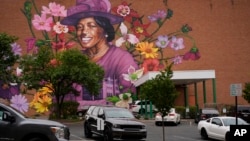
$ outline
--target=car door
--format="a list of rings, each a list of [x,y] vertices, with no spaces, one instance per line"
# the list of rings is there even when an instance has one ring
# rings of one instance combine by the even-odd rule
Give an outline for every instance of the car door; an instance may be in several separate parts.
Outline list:
[[[225,127],[222,122],[221,119],[217,118],[213,118],[211,122],[210,130],[209,130],[211,134],[211,136],[213,136],[218,139],[223,139],[225,136]]]
[[[89,118],[90,127],[92,131],[97,133],[97,117],[98,119],[97,115],[98,117],[99,107],[95,107],[92,112]]]
[[[0,141],[7,141],[14,140],[13,134],[15,129],[16,128],[12,126],[14,125],[10,125],[10,122],[6,121],[3,121],[3,112],[6,111],[6,110],[1,107],[0,108]]]

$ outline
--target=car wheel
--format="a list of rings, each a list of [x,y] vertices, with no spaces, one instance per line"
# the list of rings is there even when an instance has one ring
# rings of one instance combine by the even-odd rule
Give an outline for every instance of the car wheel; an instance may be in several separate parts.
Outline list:
[[[33,137],[27,140],[30,141],[42,141],[46,140],[46,139],[39,137]]]
[[[139,114],[144,114],[145,113],[145,109],[140,109],[139,112]]]
[[[104,141],[113,141],[113,138],[112,138],[110,130],[107,128],[104,130],[104,136],[103,134],[104,138],[103,137]]]
[[[225,136],[225,141],[230,141],[230,133],[228,131]]]
[[[92,134],[91,129],[90,129],[88,124],[85,124],[84,127],[84,134],[86,138],[91,138],[92,136]]]
[[[208,139],[208,136],[206,131],[203,127],[201,130],[201,135],[203,139]]]
[[[162,124],[159,122],[155,122],[155,123],[156,126],[160,126]]]

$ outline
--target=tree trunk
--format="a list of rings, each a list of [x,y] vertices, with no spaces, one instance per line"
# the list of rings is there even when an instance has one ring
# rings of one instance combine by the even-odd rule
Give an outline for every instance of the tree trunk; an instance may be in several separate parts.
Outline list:
[[[164,118],[162,116],[162,125],[163,137],[163,141],[165,141],[165,129]]]

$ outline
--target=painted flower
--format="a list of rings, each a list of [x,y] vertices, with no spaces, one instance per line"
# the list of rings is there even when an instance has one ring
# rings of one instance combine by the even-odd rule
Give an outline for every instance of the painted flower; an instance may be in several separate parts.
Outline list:
[[[115,106],[116,105],[118,107],[120,107],[129,109],[129,103],[132,103],[131,93],[121,93],[123,94],[119,94],[120,101],[116,102]]]
[[[172,60],[174,63],[175,64],[181,64],[182,63],[182,59],[184,59],[180,56],[179,55],[175,56]]]
[[[134,70],[136,69],[132,66],[130,66],[128,70],[128,74],[122,74],[124,79],[124,80],[132,82],[132,83],[139,79],[143,74],[143,68],[138,70]]]
[[[47,18],[45,13],[44,15],[43,13],[40,17],[37,13],[36,15],[35,13],[34,18],[32,21],[32,23],[35,28],[35,29],[40,30],[50,31],[51,30],[51,26],[50,26],[52,23],[53,22],[52,17]]]
[[[122,36],[123,37],[121,37],[117,39],[115,44],[116,44],[117,47],[120,47],[124,42],[128,42],[132,44],[135,44],[139,42],[139,40],[136,36],[132,34],[128,34],[128,30],[125,24],[123,23],[121,23],[120,28]]]
[[[21,76],[22,74],[22,68],[21,70],[18,66],[16,69],[16,74],[17,76]]]
[[[162,19],[166,18],[167,13],[165,12],[167,11],[162,10],[158,10],[157,13],[151,14],[153,15],[148,16],[148,18],[151,22],[160,21]]]
[[[132,28],[133,32],[136,36],[138,38],[142,35],[146,36],[147,37],[150,35],[147,31],[146,29],[149,27],[150,23],[146,24],[142,24],[139,20],[135,20],[137,21],[133,22],[133,27]]]
[[[33,37],[25,39],[26,44],[27,48],[27,53],[29,53],[32,49],[33,51],[33,47],[34,48],[36,43],[36,39]]]
[[[29,107],[29,103],[28,105],[27,100],[25,96],[20,94],[12,96],[11,100],[9,101],[11,102],[10,106],[16,109],[22,113],[27,112]]]
[[[158,47],[157,49],[154,45],[154,43],[145,42],[141,42],[136,45],[136,50],[140,52],[142,56],[143,54],[145,57],[146,58],[156,58],[158,55]]]
[[[194,47],[192,48],[191,48],[189,52],[185,53],[183,57],[184,60],[190,60],[188,59],[193,60],[197,60],[201,57],[199,52],[198,48]]]
[[[52,100],[51,95],[53,91],[52,84],[48,83],[50,84],[47,84],[43,87],[38,90],[35,94],[33,99],[29,106],[35,109],[37,111],[35,112],[43,113],[47,111],[48,111],[48,107],[52,104]]]
[[[21,56],[22,50],[22,49],[19,44],[17,44],[16,42],[11,44],[12,50],[12,51],[14,54],[15,55]]]
[[[167,47],[169,43],[168,36],[166,35],[161,35],[159,36],[158,37],[156,43],[155,43],[157,47],[164,48],[166,48]]]
[[[158,59],[153,59],[149,58],[151,59],[145,59],[142,65],[142,66],[144,69],[144,74],[145,74],[149,71],[159,71],[160,67],[160,63]]]
[[[66,43],[65,40],[61,40],[57,42],[51,42],[52,46],[53,49],[58,50],[65,50],[70,48],[74,46],[76,44],[74,42],[70,42]]]
[[[173,49],[177,51],[178,50],[185,48],[184,43],[184,42],[183,38],[178,38],[174,36],[173,36],[170,43],[170,47]]]
[[[137,19],[140,18],[140,15],[134,10],[129,7],[128,3],[124,1],[125,2],[120,3],[122,4],[116,7],[113,7],[112,10],[113,12],[123,17],[124,19],[124,21],[126,21],[130,23],[134,22],[133,21],[133,19]]]
[[[42,6],[42,14],[51,14],[53,16],[62,17],[66,17],[67,13],[67,9],[66,11],[65,6],[61,6],[60,4],[56,4],[55,2],[51,2],[50,1],[49,6],[50,7]]]
[[[53,32],[54,30],[57,34],[66,33],[70,30],[69,29],[68,26],[60,24],[60,22],[56,22],[56,23],[53,27]]]
[[[49,105],[53,104],[52,103],[52,100],[50,96],[48,95],[44,95],[41,97],[39,97],[37,102],[34,102],[34,107],[36,110],[36,112],[41,113],[47,112],[48,110]]]

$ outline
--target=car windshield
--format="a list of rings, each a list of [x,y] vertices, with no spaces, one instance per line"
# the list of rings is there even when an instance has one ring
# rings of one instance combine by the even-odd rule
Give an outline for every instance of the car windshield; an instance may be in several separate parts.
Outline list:
[[[236,119],[234,118],[225,118],[227,119],[222,119],[225,126],[236,125]],[[238,118],[238,125],[246,125],[249,124],[240,118]]]
[[[126,109],[107,109],[105,113],[105,116],[108,118],[134,118],[133,114],[129,111]]]

